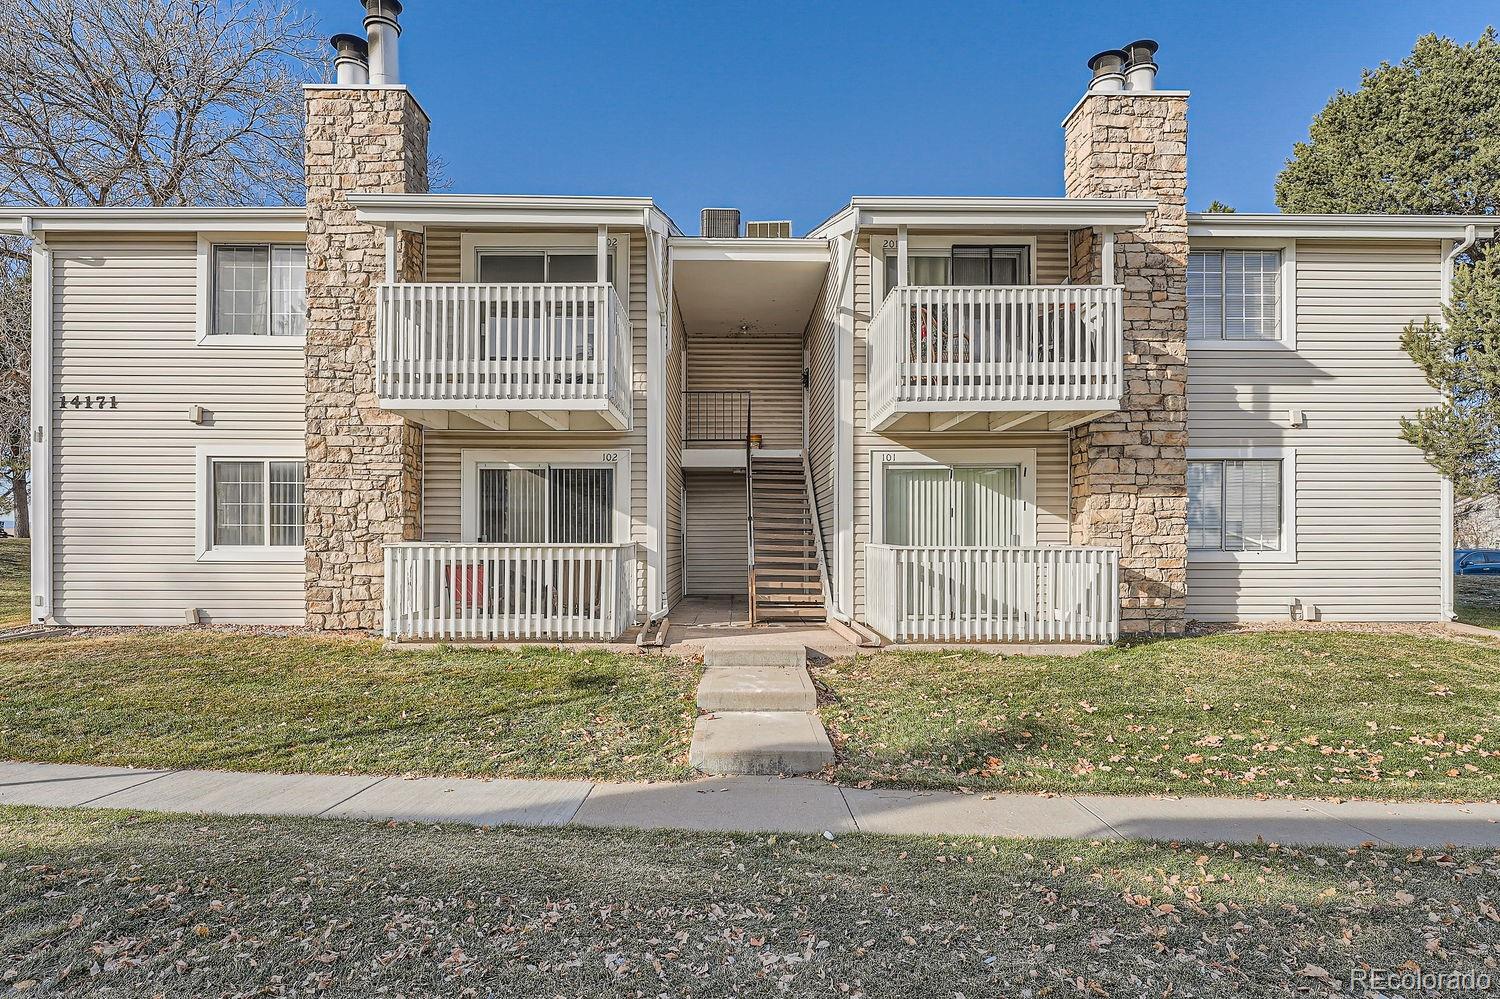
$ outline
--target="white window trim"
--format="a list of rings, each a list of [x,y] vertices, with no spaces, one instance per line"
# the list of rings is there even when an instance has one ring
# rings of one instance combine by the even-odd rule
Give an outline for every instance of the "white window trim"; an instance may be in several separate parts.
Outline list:
[[[1187,461],[1238,460],[1279,460],[1281,464],[1282,511],[1280,549],[1272,552],[1235,552],[1188,549],[1188,560],[1194,563],[1284,564],[1297,562],[1296,539],[1296,449],[1268,447],[1224,448],[1191,448],[1187,450]]]
[[[531,468],[547,465],[559,465],[577,467],[614,467],[614,512],[613,531],[616,544],[629,544],[633,539],[631,516],[631,452],[629,448],[581,449],[492,449],[466,448],[461,450],[461,543],[477,544],[479,517],[479,472],[482,467]]]
[[[500,252],[542,249],[549,250],[564,250],[592,254],[598,253],[597,232],[583,233],[536,233],[466,232],[461,234],[460,281],[464,283],[478,283],[478,259],[481,252]],[[629,303],[629,287],[631,230],[611,230],[608,237],[613,244],[615,262],[612,283],[622,302]]]
[[[1037,258],[1037,237],[1000,233],[974,233],[954,236],[936,236],[909,234],[907,240],[908,256],[933,255],[931,251],[942,251],[943,255],[951,255],[953,246],[1005,246],[1024,247],[1028,249],[1029,286],[1036,286]],[[871,234],[870,239],[870,251],[872,259],[871,280],[874,293],[871,300],[877,303],[883,302],[889,290],[885,285],[886,257],[898,253],[894,246],[888,251],[885,247],[886,240],[895,243],[897,236]]]
[[[195,502],[196,561],[201,562],[238,563],[299,563],[305,561],[305,546],[214,546],[213,541],[213,510],[212,465],[214,461],[245,460],[306,462],[305,449],[299,444],[258,444],[228,441],[196,447]]]
[[[213,279],[213,248],[218,245],[306,245],[301,239],[290,238],[284,233],[200,233],[197,238],[196,259],[196,341],[198,346],[218,348],[242,348],[251,347],[263,350],[305,350],[306,337],[212,334],[214,298]]]
[[[1268,249],[1281,251],[1281,262],[1278,274],[1279,338],[1275,340],[1187,340],[1190,352],[1207,351],[1288,351],[1297,349],[1297,268],[1296,239],[1235,238],[1202,238],[1191,241],[1189,251],[1205,251],[1247,249]]]
[[[1019,547],[1035,547],[1037,513],[1035,496],[1036,482],[1036,450],[1028,448],[991,448],[921,451],[893,448],[872,448],[869,453],[870,471],[870,544],[884,544],[884,469],[888,467],[927,467],[1000,466],[1011,465],[1020,467],[1019,489],[1021,540]]]

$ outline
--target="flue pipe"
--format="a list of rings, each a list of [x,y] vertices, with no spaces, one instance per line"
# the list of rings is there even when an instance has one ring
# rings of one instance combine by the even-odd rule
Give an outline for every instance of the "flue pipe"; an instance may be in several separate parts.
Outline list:
[[[1159,46],[1153,39],[1141,39],[1131,43],[1124,48],[1128,58],[1126,73],[1126,86],[1131,91],[1153,91],[1157,70],[1157,65],[1154,58]]]
[[[400,83],[398,41],[401,31],[399,16],[402,11],[402,4],[397,0],[363,0],[366,11],[364,23],[368,39],[370,83],[379,86],[392,86]]]
[[[365,38],[354,34],[343,33],[334,35],[329,41],[336,51],[335,62],[335,82],[341,86],[361,86],[369,84],[368,46]]]
[[[1123,50],[1104,50],[1088,60],[1088,66],[1094,75],[1088,88],[1090,92],[1117,92],[1125,90],[1125,78],[1123,70],[1128,56]]]

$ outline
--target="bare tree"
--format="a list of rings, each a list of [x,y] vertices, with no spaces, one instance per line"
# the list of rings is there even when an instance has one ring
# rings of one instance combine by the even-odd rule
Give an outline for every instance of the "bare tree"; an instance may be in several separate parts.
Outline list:
[[[298,203],[303,199],[304,82],[317,78],[322,55],[311,17],[292,0],[0,0],[0,203],[33,206],[166,206]],[[28,249],[21,240],[0,240],[0,493],[16,511],[18,534],[27,527],[29,368]]]
[[[299,201],[302,195],[303,85],[321,59],[311,17],[288,0],[0,0],[0,199],[13,203],[43,205],[233,205]]]

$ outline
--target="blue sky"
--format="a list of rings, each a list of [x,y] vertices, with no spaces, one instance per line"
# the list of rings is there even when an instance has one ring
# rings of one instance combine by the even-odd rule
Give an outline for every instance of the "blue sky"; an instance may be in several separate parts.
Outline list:
[[[1274,211],[1274,177],[1315,114],[1338,88],[1357,88],[1362,68],[1405,57],[1417,35],[1433,32],[1471,41],[1500,11],[1492,2],[1224,2],[922,3],[863,0],[847,3],[716,2],[540,3],[409,0],[403,22],[402,75],[434,119],[433,145],[447,164],[453,193],[652,195],[686,232],[695,233],[701,206],[736,206],[750,219],[791,218],[799,235],[857,195],[978,195],[1045,196],[1061,194],[1061,119],[1086,87],[1088,56],[1143,36],[1159,40],[1160,87],[1190,90],[1190,205],[1196,211],[1217,198],[1243,211]],[[308,0],[326,32],[358,29],[361,7],[357,0]]]

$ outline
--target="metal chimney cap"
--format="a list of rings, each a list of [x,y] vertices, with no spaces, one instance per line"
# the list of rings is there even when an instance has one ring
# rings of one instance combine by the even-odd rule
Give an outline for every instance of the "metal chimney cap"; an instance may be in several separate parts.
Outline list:
[[[1151,39],[1139,39],[1128,44],[1124,49],[1131,66],[1150,65],[1155,65],[1154,56],[1159,49],[1158,43]]]
[[[1124,50],[1115,49],[1101,51],[1089,59],[1087,65],[1096,77],[1121,73],[1129,56]]]
[[[403,10],[402,3],[397,0],[362,0],[366,13],[365,23],[367,28],[372,20],[383,20],[392,25],[399,35],[402,29],[398,19]]]
[[[354,58],[364,61],[368,59],[368,42],[363,36],[347,33],[334,34],[330,39],[330,43],[341,58]]]

